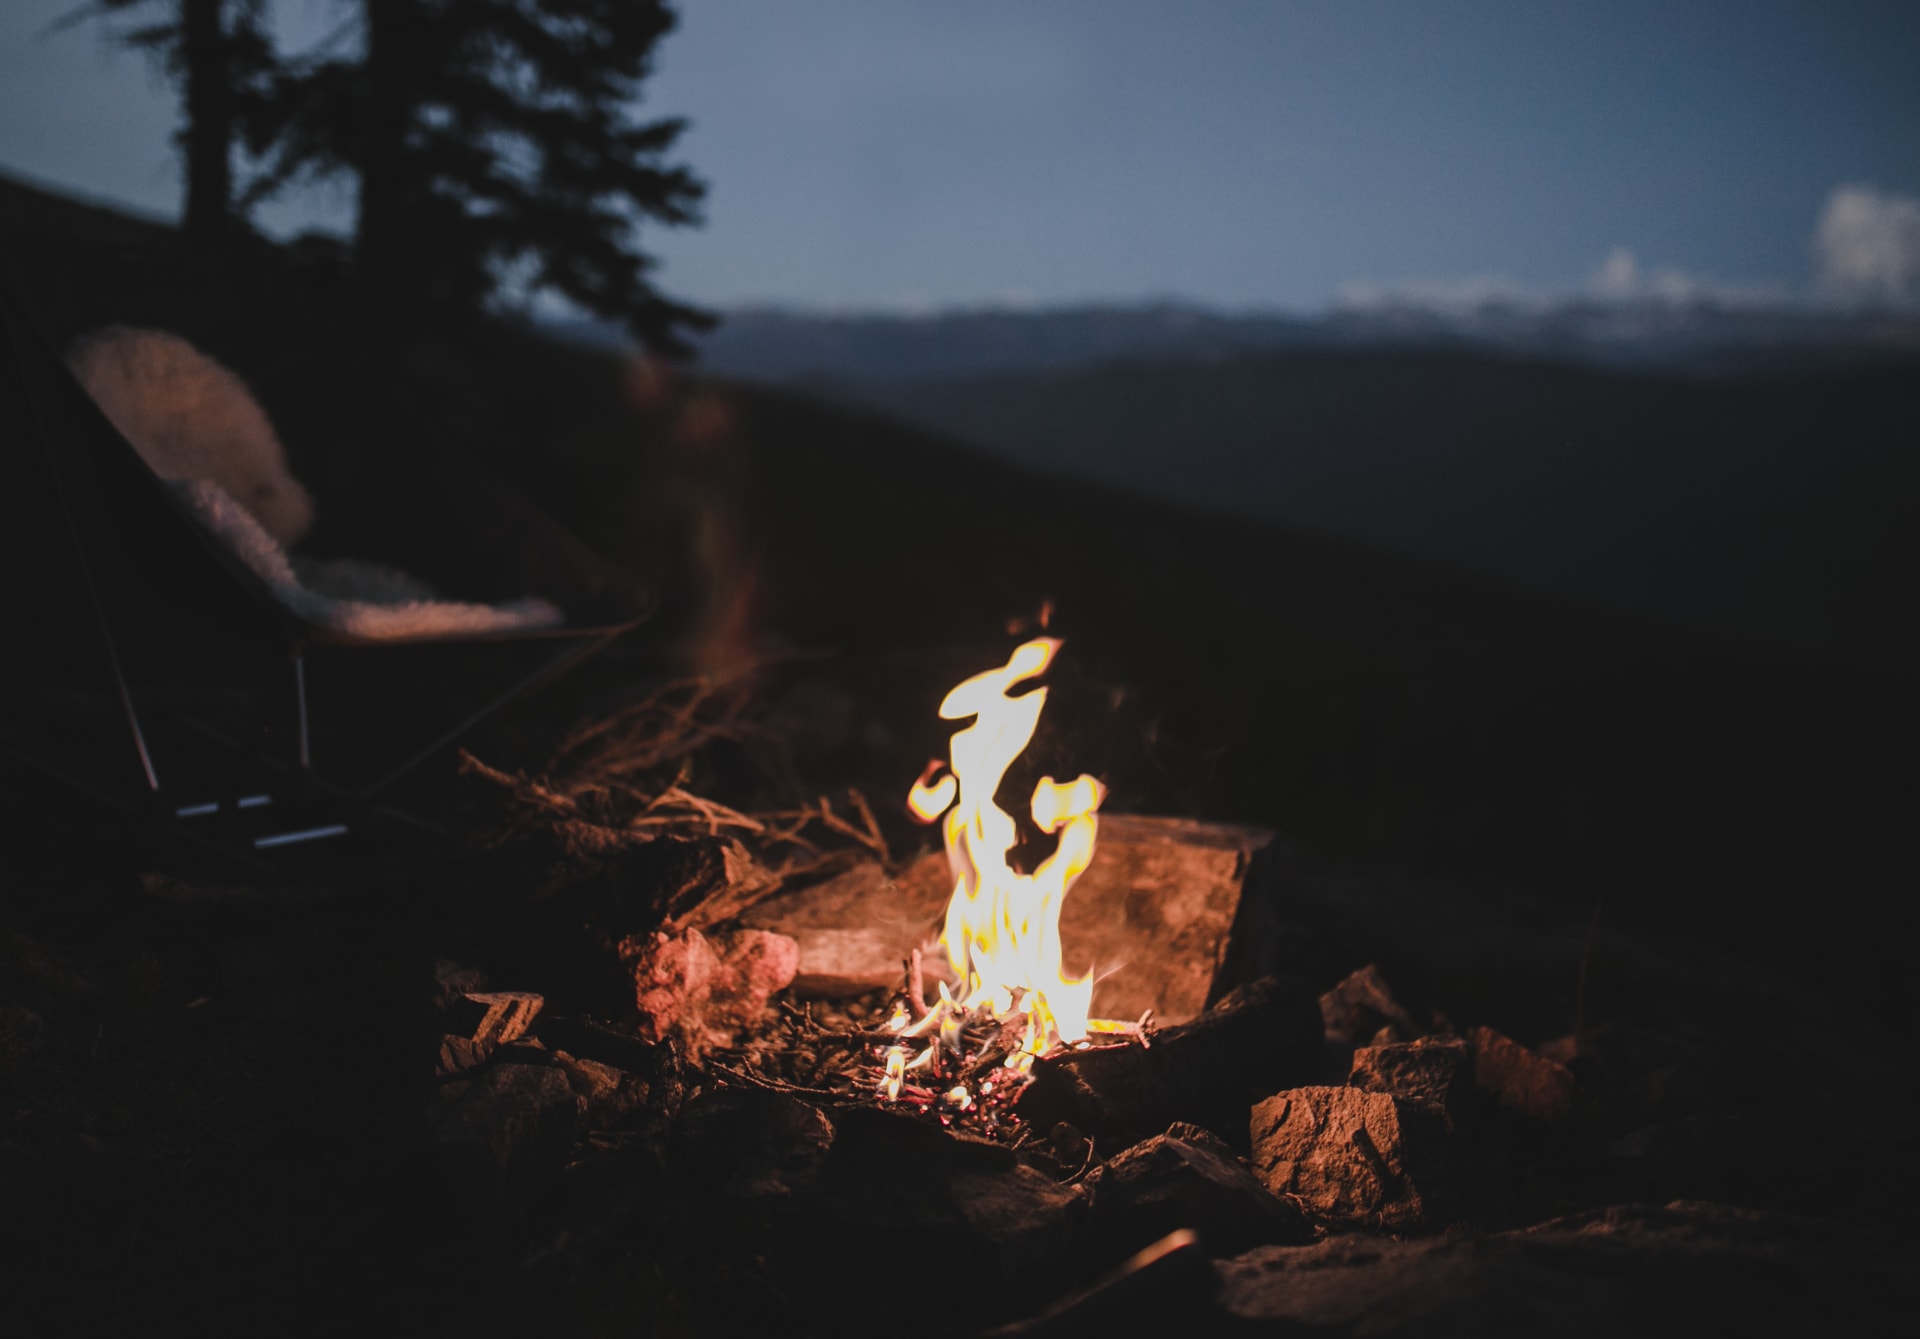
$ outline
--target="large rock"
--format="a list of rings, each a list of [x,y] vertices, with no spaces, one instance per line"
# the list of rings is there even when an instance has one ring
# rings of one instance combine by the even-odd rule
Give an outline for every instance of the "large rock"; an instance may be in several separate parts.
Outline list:
[[[1323,1221],[1338,1225],[1404,1230],[1430,1225],[1441,1207],[1429,1179],[1443,1133],[1439,1116],[1420,1104],[1381,1093],[1338,1087],[1303,1087],[1280,1093],[1254,1106],[1251,1118],[1253,1171],[1272,1193],[1292,1196]]]
[[[1629,1206],[1584,1213],[1521,1231],[1404,1241],[1347,1236],[1299,1247],[1262,1247],[1218,1266],[1222,1284],[1216,1305],[1224,1315],[1193,1326],[1198,1333],[1412,1336],[1457,1335],[1512,1337],[1688,1339],[1705,1334],[1888,1334],[1906,1327],[1915,1301],[1910,1248],[1789,1218],[1693,1202]]]
[[[1103,1261],[1115,1261],[1185,1227],[1196,1232],[1209,1253],[1229,1256],[1263,1243],[1303,1242],[1311,1239],[1311,1228],[1297,1208],[1273,1195],[1237,1160],[1223,1142],[1189,1126],[1182,1133],[1157,1136],[1119,1154],[1094,1173],[1086,1182],[1093,1198],[1088,1228],[1091,1249]]]
[[[1429,1106],[1443,1117],[1450,1130],[1468,1121],[1474,1094],[1473,1053],[1467,1043],[1457,1038],[1435,1037],[1358,1049],[1354,1054],[1348,1085],[1369,1092],[1381,1093]]]

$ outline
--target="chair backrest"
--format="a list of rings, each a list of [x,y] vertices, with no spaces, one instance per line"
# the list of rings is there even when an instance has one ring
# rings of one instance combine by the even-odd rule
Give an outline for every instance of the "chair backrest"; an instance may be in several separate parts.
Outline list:
[[[280,602],[261,578],[198,522],[182,498],[159,478],[99,409],[38,331],[4,278],[0,276],[0,312],[18,442],[40,458],[37,473],[75,518],[62,547],[126,621],[149,594],[248,638],[284,641],[353,642],[358,640],[306,622]],[[497,600],[535,594],[557,603],[568,617],[559,634],[631,628],[649,617],[656,603],[649,584],[602,559],[487,469],[454,449],[441,446],[382,459],[378,485],[359,500],[376,542],[370,554],[424,576],[457,598]],[[547,633],[507,631],[426,640],[510,640]]]
[[[44,509],[42,520],[25,525],[42,558],[38,568],[14,572],[13,587],[36,579],[50,563],[65,563],[94,593],[109,621],[131,626],[146,598],[162,590],[171,604],[253,639],[282,639],[300,634],[301,625],[253,571],[199,524],[174,490],[158,477],[106,417],[31,323],[4,276],[0,276],[0,357],[5,363],[3,398],[10,469],[18,468],[30,482],[15,495],[13,510],[23,518]]]

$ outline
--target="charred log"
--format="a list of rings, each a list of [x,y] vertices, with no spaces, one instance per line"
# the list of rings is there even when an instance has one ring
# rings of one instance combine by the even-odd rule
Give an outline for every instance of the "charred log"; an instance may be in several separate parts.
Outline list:
[[[1116,1152],[1162,1132],[1176,1121],[1191,1122],[1242,1148],[1246,1147],[1248,1112],[1254,1102],[1279,1089],[1315,1080],[1324,1064],[1323,1027],[1316,999],[1299,984],[1267,977],[1239,989],[1192,1022],[1154,1034],[1150,1044],[1092,1049],[1038,1062],[1016,1109],[1023,1118],[1046,1131],[1062,1120],[1093,1136],[1103,1151]]]

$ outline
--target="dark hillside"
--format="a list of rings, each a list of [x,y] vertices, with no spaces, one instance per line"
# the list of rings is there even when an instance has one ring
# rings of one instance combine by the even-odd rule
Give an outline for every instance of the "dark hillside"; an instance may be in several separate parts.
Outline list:
[[[939,429],[1033,467],[1099,479],[1170,498],[1353,538],[1519,584],[1701,627],[1720,628],[1853,659],[1915,664],[1920,648],[1910,621],[1893,616],[1920,551],[1905,515],[1920,492],[1920,366],[1910,358],[1849,369],[1709,377],[1550,363],[1485,350],[1373,345],[1105,363],[1077,368],[914,381],[864,381],[841,388],[845,397]]]
[[[1798,968],[1844,969],[1892,955],[1892,942],[1850,923],[1883,888],[1911,883],[1904,799],[1884,782],[1912,757],[1917,708],[1902,682],[1874,670],[1837,668],[1534,594],[1243,517],[1155,502],[1115,488],[1026,471],[950,440],[782,391],[693,380],[549,344],[507,325],[406,335],[370,328],[340,287],[267,246],[238,259],[200,254],[151,229],[7,187],[0,208],[8,266],[53,339],[111,319],[178,328],[243,373],[261,394],[319,502],[318,546],[354,550],[356,511],[378,500],[382,474],[444,439],[483,457],[611,556],[661,569],[670,612],[661,630],[540,702],[549,729],[689,656],[709,664],[768,647],[800,653],[827,765],[888,795],[917,773],[940,735],[932,708],[947,685],[1001,653],[1005,620],[1053,600],[1071,651],[1033,767],[1086,767],[1113,785],[1115,807],[1260,821],[1325,854],[1519,886],[1539,900],[1608,905],[1608,916],[1758,946]],[[1332,354],[1296,368],[1289,393],[1328,417],[1346,403],[1367,432],[1396,421],[1445,426],[1464,394],[1497,399],[1501,370],[1404,365],[1392,395],[1368,405],[1383,365],[1375,355]],[[1620,410],[1604,377],[1568,372],[1537,376],[1516,421],[1591,424]],[[1629,410],[1681,452],[1703,411],[1677,384]],[[1147,410],[1126,400],[1127,376],[1087,382],[1093,438]],[[1699,479],[1683,461],[1646,505],[1685,513]],[[1532,524],[1485,497],[1488,526]],[[1600,489],[1570,464],[1572,489]]]

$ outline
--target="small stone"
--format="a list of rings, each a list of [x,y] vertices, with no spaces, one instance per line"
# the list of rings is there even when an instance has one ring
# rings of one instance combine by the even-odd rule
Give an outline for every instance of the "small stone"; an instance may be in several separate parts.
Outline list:
[[[621,942],[620,953],[634,975],[642,1037],[655,1042],[675,1038],[693,1056],[715,1045],[731,1045],[736,1030],[750,1026],[764,1014],[771,996],[791,983],[798,964],[798,947],[790,937],[764,930],[747,929],[711,936],[692,928],[675,937],[661,934]]]
[[[455,1006],[467,993],[485,991],[489,983],[486,974],[478,968],[462,964],[450,959],[440,958],[435,960],[434,971],[437,1008],[445,1009]]]
[[[1375,965],[1369,964],[1352,973],[1320,998],[1320,1010],[1327,1034],[1355,1046],[1369,1044],[1383,1028],[1391,1028],[1398,1034],[1397,1041],[1419,1037],[1424,1031],[1396,999]]]
[[[581,1114],[590,1126],[603,1126],[612,1123],[636,1108],[646,1099],[648,1088],[643,1080],[632,1074],[608,1064],[574,1056],[564,1051],[554,1051],[553,1061],[565,1074],[580,1104]]]
[[[1092,1141],[1070,1123],[1062,1121],[1055,1124],[1049,1136],[1049,1143],[1055,1159],[1063,1166],[1076,1169],[1083,1168],[1090,1160],[1093,1150]]]
[[[1536,1121],[1551,1122],[1565,1116],[1571,1107],[1575,1083],[1573,1073],[1564,1065],[1536,1053],[1491,1028],[1478,1027],[1470,1035],[1475,1083],[1503,1107]]]
[[[1357,1089],[1385,1094],[1426,1105],[1441,1114],[1449,1129],[1456,1127],[1468,1114],[1473,1092],[1473,1056],[1471,1048],[1461,1039],[1437,1037],[1363,1048],[1355,1052],[1348,1084]]]
[[[466,992],[451,1011],[449,1032],[466,1037],[478,1046],[491,1047],[508,1044],[525,1036],[544,1006],[544,998],[535,992]]]

